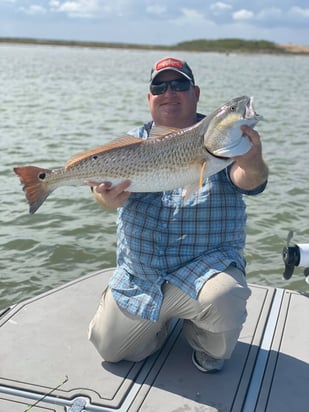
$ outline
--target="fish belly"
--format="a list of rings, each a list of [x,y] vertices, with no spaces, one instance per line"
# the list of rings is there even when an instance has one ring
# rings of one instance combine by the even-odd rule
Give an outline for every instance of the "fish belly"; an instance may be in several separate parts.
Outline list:
[[[145,173],[143,174],[130,176],[130,175],[117,177],[107,176],[104,177],[100,176],[89,179],[89,181],[99,183],[106,182],[110,182],[113,187],[125,180],[130,180],[131,184],[127,190],[131,192],[159,192],[187,186],[199,181],[201,167],[196,165],[196,166],[187,167],[183,169],[179,169],[174,171],[168,170],[157,170],[156,173]]]

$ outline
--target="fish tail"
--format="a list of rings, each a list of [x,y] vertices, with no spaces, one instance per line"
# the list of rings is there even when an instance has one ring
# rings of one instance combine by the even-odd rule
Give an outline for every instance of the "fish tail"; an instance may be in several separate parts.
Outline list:
[[[25,193],[26,198],[29,204],[29,210],[30,214],[34,214],[43,203],[49,195],[54,189],[49,187],[45,179],[46,179],[47,174],[51,172],[51,170],[37,167],[33,166],[25,166],[23,167],[15,167],[14,171],[20,180],[23,185],[23,189]]]

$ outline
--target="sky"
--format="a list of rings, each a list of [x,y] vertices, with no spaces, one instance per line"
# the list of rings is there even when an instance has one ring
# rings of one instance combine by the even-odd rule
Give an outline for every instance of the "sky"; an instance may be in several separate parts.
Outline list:
[[[238,0],[211,1],[205,0],[0,0],[0,37],[8,37],[87,41],[132,43],[133,44],[171,45],[184,41],[200,39],[237,38],[252,40],[268,40],[280,44],[292,43],[309,46],[309,0],[260,0],[256,1]]]

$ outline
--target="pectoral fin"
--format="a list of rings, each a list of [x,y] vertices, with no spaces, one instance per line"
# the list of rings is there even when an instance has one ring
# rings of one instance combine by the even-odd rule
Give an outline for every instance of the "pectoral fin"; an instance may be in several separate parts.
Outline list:
[[[191,184],[183,189],[182,194],[185,203],[194,193],[195,193],[202,188],[203,183],[204,179],[204,173],[206,165],[206,161],[204,161],[201,165],[199,181]]]
[[[199,189],[201,189],[203,184],[203,179],[204,181],[203,177],[206,165],[206,161],[204,161],[201,167],[199,182]]]

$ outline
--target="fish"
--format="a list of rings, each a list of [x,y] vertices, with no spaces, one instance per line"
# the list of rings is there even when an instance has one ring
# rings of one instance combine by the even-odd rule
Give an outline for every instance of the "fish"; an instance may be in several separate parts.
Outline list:
[[[254,126],[263,117],[255,112],[253,102],[253,97],[243,96],[232,99],[194,125],[183,129],[171,128],[158,125],[153,126],[149,138],[145,139],[127,135],[115,139],[99,147],[75,155],[68,160],[63,168],[50,169],[34,166],[24,166],[14,167],[14,172],[19,178],[29,205],[29,214],[35,213],[53,191],[60,186],[75,186],[97,184],[104,182],[110,182],[112,187],[125,180],[131,181],[128,192],[159,192],[183,188],[184,197],[188,196],[199,189],[206,178],[222,170],[233,162],[233,157],[242,155],[248,152],[252,146],[250,140],[240,129],[241,125]]]

